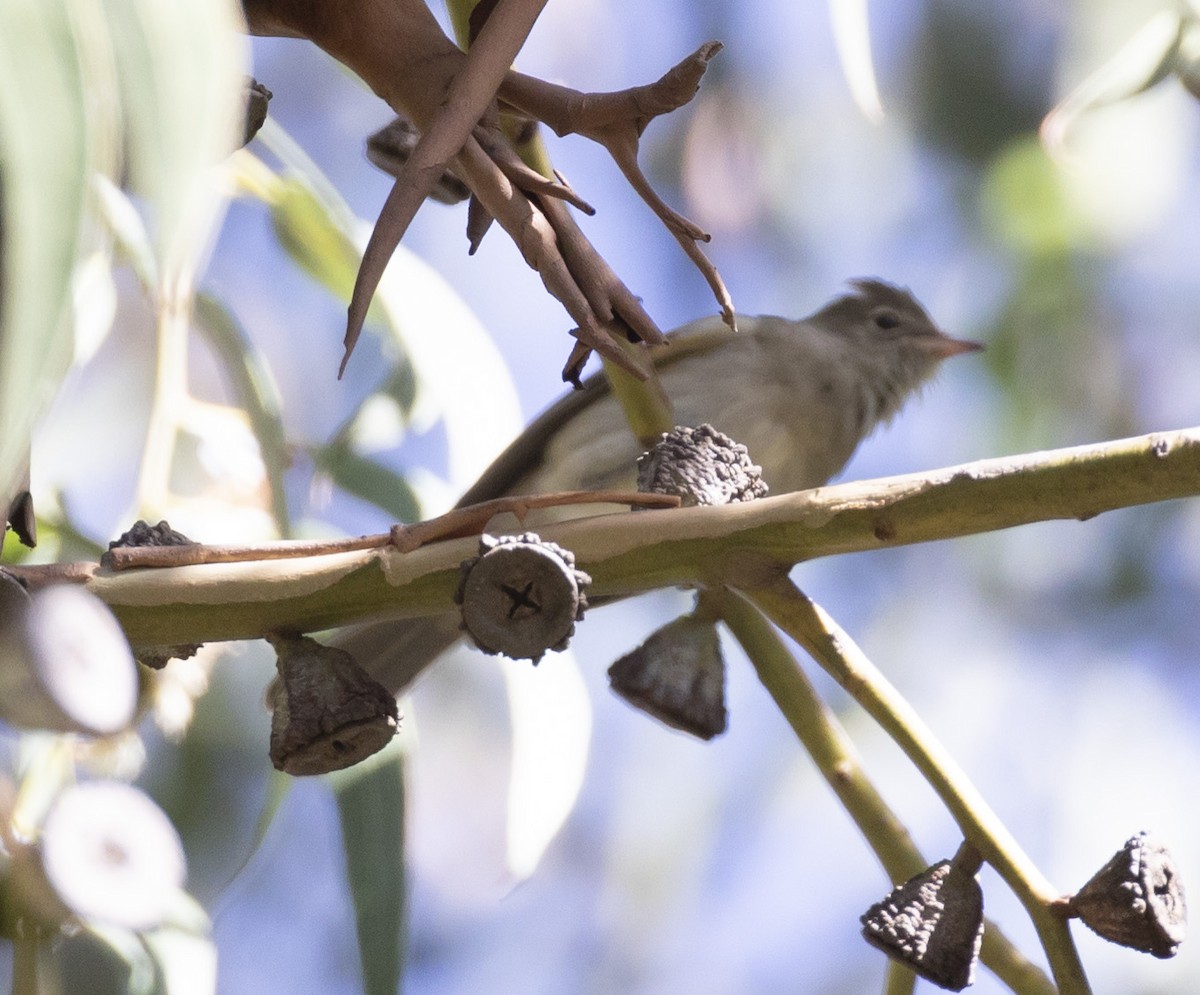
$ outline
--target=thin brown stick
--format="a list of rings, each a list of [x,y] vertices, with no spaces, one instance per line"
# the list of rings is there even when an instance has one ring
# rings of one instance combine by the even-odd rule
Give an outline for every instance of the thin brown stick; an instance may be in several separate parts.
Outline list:
[[[614,490],[595,491],[577,491],[499,498],[455,509],[434,519],[412,525],[394,525],[391,534],[391,543],[402,552],[410,552],[430,542],[479,534],[496,514],[513,513],[522,523],[530,510],[573,505],[620,504],[633,507],[666,509],[680,507],[679,496]]]
[[[113,571],[141,568],[165,568],[220,563],[246,562],[320,556],[343,552],[379,548],[391,541],[388,533],[331,540],[293,541],[257,544],[213,545],[199,543],[169,546],[115,547],[104,553],[103,565]]]
[[[639,138],[652,118],[672,112],[692,99],[710,60],[722,49],[719,42],[708,42],[671,69],[656,82],[610,93],[585,93],[517,73],[508,74],[500,90],[500,99],[550,126],[559,135],[578,133],[604,146],[629,183],[674,236],[708,282],[728,324],[735,326],[733,301],[719,273],[697,243],[710,241],[710,236],[694,223],[666,204],[646,178],[638,162]]]
[[[299,541],[236,545],[212,545],[197,543],[182,545],[113,547],[104,554],[102,564],[113,572],[134,568],[160,568],[322,556],[394,546],[402,552],[411,552],[429,543],[479,534],[491,519],[502,513],[512,513],[522,522],[530,510],[582,504],[616,504],[647,508],[676,508],[680,503],[678,496],[614,490],[575,491],[523,496],[504,497],[456,509],[437,517],[411,525],[395,525],[390,532],[329,540]],[[62,578],[87,580],[91,573],[77,568],[85,565],[69,565],[77,569]]]

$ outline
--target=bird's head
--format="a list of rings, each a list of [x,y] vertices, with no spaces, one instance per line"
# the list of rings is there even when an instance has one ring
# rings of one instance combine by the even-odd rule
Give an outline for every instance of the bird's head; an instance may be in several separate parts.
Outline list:
[[[857,371],[867,389],[864,396],[866,414],[871,421],[887,421],[899,410],[905,399],[933,376],[943,360],[952,356],[982,350],[982,344],[970,340],[954,338],[941,331],[921,305],[908,290],[876,279],[851,280],[853,291],[833,300],[809,319],[841,344],[841,352],[846,363]]]
[[[924,361],[934,368],[940,361],[954,355],[983,349],[982,344],[969,340],[953,338],[940,330],[922,306],[908,290],[876,279],[858,279],[850,282],[855,291],[834,299],[812,317],[819,322],[865,350],[911,353],[915,361]]]

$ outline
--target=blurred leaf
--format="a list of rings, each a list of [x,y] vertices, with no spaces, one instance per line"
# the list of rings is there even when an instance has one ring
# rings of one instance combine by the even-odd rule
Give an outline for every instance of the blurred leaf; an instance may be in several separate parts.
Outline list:
[[[416,386],[412,368],[406,363],[393,371],[378,388],[376,392],[392,399],[403,412],[411,412],[414,406],[416,398]]]
[[[569,651],[555,655],[544,667],[508,666],[502,668],[508,694],[513,736],[508,806],[507,855],[509,869],[519,881],[532,875],[546,850],[573,809],[584,779],[589,754],[592,724],[591,703],[577,664]]]
[[[97,209],[116,241],[117,246],[130,265],[146,293],[152,293],[159,283],[158,265],[144,220],[127,194],[118,187],[109,177],[97,176],[95,186]]]
[[[313,450],[313,460],[318,469],[329,476],[342,490],[378,506],[399,522],[415,523],[421,516],[419,501],[411,486],[404,477],[376,461],[356,453],[347,442],[335,442]]]
[[[995,424],[1001,435],[997,444],[1003,450],[1020,451],[1105,437],[1116,438],[1133,433],[1138,423],[1133,407],[1137,393],[1130,388],[1137,374],[1129,367],[1117,329],[1118,312],[1102,270],[1085,264],[1077,253],[1037,257],[1025,261],[989,336],[986,362],[1004,388],[1007,411]]]
[[[297,175],[283,175],[273,193],[273,200],[270,205],[272,225],[280,244],[301,269],[341,300],[348,301],[354,285],[361,257],[347,233],[335,221],[332,213],[303,178]],[[368,310],[368,321],[383,322],[387,320],[376,301]]]
[[[267,782],[267,792],[254,827],[250,843],[240,864],[229,876],[231,880],[242,874],[261,848],[276,816],[295,783],[295,778],[276,770],[271,770]]]
[[[9,810],[8,819],[13,832],[27,839],[36,839],[47,813],[62,790],[76,779],[72,745],[68,737],[46,733],[23,737],[19,788]]]
[[[340,196],[316,166],[299,148],[277,123],[269,118],[259,135],[261,142],[284,162],[287,171],[281,175],[273,173],[262,161],[245,152],[236,157],[238,179],[243,188],[266,203],[270,209],[273,229],[282,247],[301,269],[340,300],[349,302],[362,255],[355,245],[352,234],[357,222]],[[405,386],[393,394],[406,418],[410,415],[416,400],[415,376],[406,355],[402,350],[388,379],[389,385],[402,381]],[[391,318],[375,299],[368,310],[368,322],[387,325]],[[391,341],[399,341],[394,333]]]
[[[1178,53],[1188,22],[1180,10],[1161,10],[1133,35],[1115,56],[1084,80],[1045,117],[1040,128],[1043,143],[1053,156],[1065,155],[1070,130],[1082,115],[1092,110],[1142,93],[1169,75],[1175,67]]]
[[[73,285],[75,310],[74,345],[74,362],[83,365],[92,359],[111,331],[117,313],[118,293],[112,270],[111,254],[107,247],[83,253],[77,261]]]
[[[217,988],[217,949],[210,939],[185,930],[170,928],[160,928],[143,934],[143,941],[154,958],[161,974],[163,995],[215,995]]]
[[[8,488],[21,472],[31,424],[70,364],[72,342],[70,288],[76,254],[80,247],[88,175],[100,157],[98,133],[115,129],[111,108],[90,106],[89,89],[97,83],[85,71],[100,61],[105,38],[91,40],[67,3],[48,0],[14,0],[0,6],[0,235],[4,267],[0,275],[0,476],[0,496],[7,508]]]
[[[1014,140],[992,160],[980,190],[980,207],[988,230],[999,237],[1010,248],[1022,254],[1043,255],[1065,252],[1081,243],[1085,235],[1085,225],[1078,212],[1073,209],[1063,177],[1045,150],[1031,136]]]
[[[192,3],[185,0],[13,0],[0,6],[0,157],[3,251],[0,298],[0,497],[7,492],[27,445],[29,428],[65,373],[72,355],[72,287],[78,255],[100,239],[88,216],[92,176],[118,177],[120,151],[128,150],[130,175],[153,221],[159,260],[173,260],[171,273],[186,273],[206,243],[220,202],[211,167],[232,149],[241,114],[243,41],[239,6],[231,0]]]
[[[867,0],[829,0],[830,12],[834,39],[843,73],[856,104],[865,117],[874,124],[882,120],[884,113],[878,90],[872,57]]]
[[[404,756],[397,740],[369,760],[329,776],[338,804],[347,864],[347,878],[354,906],[366,995],[395,995],[401,983],[407,938],[406,915],[407,902],[404,857],[404,825],[405,811]]]
[[[289,794],[295,779],[278,771],[272,771],[269,777],[267,793],[255,827],[252,843],[247,860],[256,852],[262,844],[270,827],[282,804]]]
[[[207,294],[198,294],[194,305],[199,326],[215,350],[241,406],[245,410],[258,445],[266,472],[272,500],[272,512],[280,535],[286,537],[291,533],[283,473],[291,462],[282,417],[282,401],[265,358],[256,348],[240,324],[222,303]]]
[[[66,991],[87,991],[93,995],[202,995],[215,995],[217,983],[217,954],[215,946],[207,934],[207,917],[197,910],[205,932],[169,926],[138,932],[90,923],[86,932],[64,946],[64,976]]]
[[[521,429],[522,419],[516,393],[501,353],[472,311],[441,275],[402,246],[394,254],[371,305],[383,319],[375,327],[387,332],[386,342],[414,369],[416,390],[406,415],[421,430],[441,419],[447,435],[451,485],[464,490]],[[286,226],[279,234],[289,252],[323,284],[347,301],[370,227],[356,218],[319,170],[270,117],[256,139],[284,162],[292,174],[282,187],[268,191],[269,200],[283,205],[272,215]]]
[[[1174,70],[1180,81],[1192,96],[1200,99],[1200,8],[1191,10],[1177,50]]]
[[[244,120],[244,43],[239,32],[244,29],[239,4],[226,0],[196,3],[185,0],[128,0],[106,4],[119,69],[122,104],[127,122],[130,178],[133,189],[152,205],[150,227],[162,276],[168,280],[195,267],[198,254],[205,249],[222,207],[212,167],[239,146]]]
[[[505,361],[484,326],[442,275],[402,245],[395,253],[380,282],[377,294],[391,318],[390,326],[417,373],[418,395],[411,419],[418,425],[429,424],[433,416],[440,418],[447,437],[450,484],[458,491],[465,490],[518,433],[523,425],[519,401]]]

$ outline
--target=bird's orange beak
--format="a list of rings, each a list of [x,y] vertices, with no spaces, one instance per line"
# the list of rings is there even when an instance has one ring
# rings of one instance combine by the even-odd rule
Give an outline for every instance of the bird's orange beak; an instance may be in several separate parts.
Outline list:
[[[960,354],[979,351],[985,348],[984,344],[972,340],[958,339],[943,335],[928,340],[927,345],[928,351],[937,358],[944,359]]]

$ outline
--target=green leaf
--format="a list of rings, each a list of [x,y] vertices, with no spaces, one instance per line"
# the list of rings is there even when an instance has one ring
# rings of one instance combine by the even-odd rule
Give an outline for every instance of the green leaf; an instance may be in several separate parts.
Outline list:
[[[275,190],[271,210],[272,225],[280,244],[301,269],[341,300],[348,301],[354,285],[361,257],[345,230],[335,220],[332,211],[322,201],[304,178],[298,175],[284,175]],[[387,321],[376,301],[368,311],[368,320],[378,322]]]
[[[105,4],[119,69],[121,101],[127,119],[130,179],[133,189],[150,203],[150,228],[163,278],[168,281],[193,270],[215,228],[224,203],[214,182],[212,167],[239,146],[244,120],[245,44],[241,37],[240,7],[229,0],[207,0],[203,4],[184,0],[127,0]]]
[[[144,292],[152,293],[159,283],[158,265],[144,220],[129,196],[107,177],[97,177],[95,189],[97,211],[114,239],[119,257],[127,261],[138,279]]]
[[[573,810],[585,777],[590,748],[592,724],[591,702],[577,663],[569,650],[557,655],[551,668],[503,667],[512,724],[512,757],[508,798],[507,843],[507,867],[518,881],[531,876],[545,852]]]
[[[100,105],[89,111],[88,89],[93,82],[84,72],[94,61],[74,9],[93,6],[43,0],[12,0],[0,6],[0,257],[0,475],[0,495],[6,507],[10,489],[22,473],[32,422],[65,373],[71,359],[71,277],[80,243],[88,179],[96,154],[96,135],[115,126]]]
[[[129,172],[154,230],[159,269],[171,282],[172,293],[188,293],[187,275],[206,245],[221,203],[211,167],[233,148],[241,114],[244,42],[239,34],[240,8],[233,0],[8,0],[0,6],[0,285],[0,498],[6,497],[21,471],[32,422],[57,388],[71,361],[74,317],[73,283],[80,255],[108,241],[90,216],[92,183],[121,175],[120,153],[127,150]]]
[[[207,937],[176,928],[164,927],[143,934],[142,940],[153,957],[161,977],[161,992],[165,995],[215,995],[217,988],[217,953],[215,945]]]
[[[406,915],[406,880],[404,860],[404,755],[396,741],[365,762],[330,776],[339,809],[347,867],[347,877],[354,908],[366,995],[395,995],[400,986],[407,940]]]
[[[405,478],[378,462],[353,451],[347,442],[336,442],[314,449],[313,457],[316,467],[330,477],[342,490],[369,502],[384,510],[398,522],[415,523],[420,517],[420,508],[417,496]]]
[[[383,341],[415,371],[416,390],[406,414],[420,431],[440,420],[445,428],[449,450],[450,483],[454,489],[465,489],[520,430],[522,422],[518,398],[502,356],[480,322],[442,276],[402,246],[393,255],[377,289],[368,320],[379,314],[376,329],[387,333]],[[365,228],[320,172],[282,129],[269,118],[256,139],[284,163],[289,171],[282,188],[272,186],[263,198],[280,205],[272,210],[278,233],[295,260],[343,300],[349,300],[361,255],[357,233]]]
[[[272,512],[281,537],[290,535],[290,521],[283,478],[290,459],[282,416],[282,400],[264,356],[256,348],[238,321],[221,302],[206,294],[198,294],[195,303],[195,312],[199,327],[206,335],[224,369],[239,403],[246,412],[259,447],[272,497]]]
[[[980,193],[981,211],[990,231],[1019,253],[1042,257],[1064,253],[1085,243],[1088,233],[1084,219],[1072,201],[1064,176],[1056,167],[1046,150],[1030,136],[1011,141],[990,163]]]
[[[251,859],[259,850],[283,802],[289,795],[295,779],[278,771],[272,771],[269,777],[267,794],[254,829],[252,841],[245,861],[239,869],[238,873],[245,869]]]

